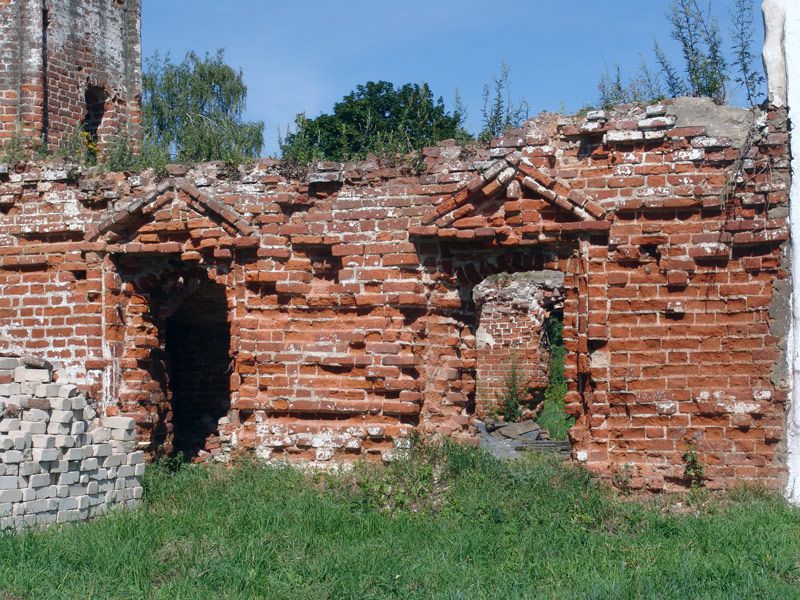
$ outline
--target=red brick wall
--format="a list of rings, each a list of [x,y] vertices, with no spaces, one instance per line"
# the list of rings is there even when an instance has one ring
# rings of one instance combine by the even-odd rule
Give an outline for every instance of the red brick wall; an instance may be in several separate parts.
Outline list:
[[[105,114],[98,131],[100,150],[121,131],[134,142],[139,137],[141,79],[140,0],[109,2],[102,0],[85,0],[81,2],[52,2],[44,0],[1,0],[0,5],[0,144],[19,135],[24,144],[38,144],[45,140],[49,150],[57,150],[68,138],[73,136],[87,114],[86,91],[91,85],[103,88],[106,93]]]
[[[164,447],[172,441],[163,322],[192,291],[192,279],[212,280],[226,289],[231,340],[231,407],[207,449],[225,453],[255,450],[259,455],[307,460],[388,457],[413,429],[474,441],[473,422],[481,377],[474,288],[491,274],[548,271],[561,273],[569,410],[578,419],[571,433],[575,459],[608,476],[624,468],[635,486],[672,490],[684,486],[682,454],[695,446],[713,487],[754,480],[777,488],[784,478],[786,288],[787,142],[785,113],[773,110],[751,125],[727,125],[731,140],[717,133],[717,121],[687,122],[686,100],[659,110],[632,109],[578,120],[543,116],[470,157],[450,144],[426,150],[425,174],[369,163],[315,165],[306,183],[288,181],[266,160],[232,178],[217,165],[171,168],[169,179],[156,183],[147,174],[70,179],[67,171],[31,166],[0,176],[0,284],[18,292],[0,296],[0,351],[13,348],[52,357],[106,405],[136,418],[142,442]],[[65,305],[92,333],[85,337],[55,319]],[[27,313],[21,300],[27,292],[40,312]]]

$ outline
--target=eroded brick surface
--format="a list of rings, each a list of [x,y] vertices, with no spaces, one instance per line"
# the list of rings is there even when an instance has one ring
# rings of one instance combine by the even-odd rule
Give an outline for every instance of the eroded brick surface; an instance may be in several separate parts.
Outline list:
[[[571,433],[574,458],[605,475],[626,465],[633,485],[658,490],[683,486],[683,455],[690,442],[697,448],[712,488],[754,480],[776,488],[784,481],[785,399],[786,272],[781,253],[787,239],[787,132],[785,112],[737,113],[745,124],[723,138],[710,123],[686,122],[684,105],[677,103],[567,119],[546,114],[474,154],[448,143],[426,150],[424,173],[369,162],[316,164],[303,182],[285,179],[274,161],[265,160],[235,173],[218,164],[170,168],[169,178],[157,182],[151,173],[73,176],[65,166],[31,164],[0,171],[0,352],[37,353],[59,363],[59,375],[78,382],[94,399],[136,419],[141,447],[152,454],[170,450],[176,439],[168,331],[174,315],[209,313],[230,339],[209,370],[226,360],[229,397],[219,399],[225,411],[204,435],[202,456],[254,451],[264,457],[315,462],[390,457],[414,429],[474,442],[473,418],[480,387],[480,316],[473,289],[492,275],[557,271],[567,350],[568,409],[578,420]],[[543,368],[537,332],[531,327],[527,357]],[[194,299],[204,289],[207,311]]]
[[[50,150],[56,150],[76,136],[81,125],[88,130],[101,149],[122,132],[132,144],[138,139],[140,118],[139,96],[141,87],[140,0],[61,2],[46,0],[0,0],[0,145],[18,137],[24,145],[43,145]]]

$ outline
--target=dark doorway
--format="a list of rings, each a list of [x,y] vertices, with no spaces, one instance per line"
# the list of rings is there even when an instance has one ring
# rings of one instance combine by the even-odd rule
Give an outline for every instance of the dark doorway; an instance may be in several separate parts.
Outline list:
[[[188,297],[180,305],[166,321],[166,351],[169,368],[169,386],[173,416],[173,451],[191,459],[204,455],[219,447],[218,432],[218,419],[227,415],[230,407],[230,375],[231,371],[230,332],[226,294],[223,286],[206,280]]]

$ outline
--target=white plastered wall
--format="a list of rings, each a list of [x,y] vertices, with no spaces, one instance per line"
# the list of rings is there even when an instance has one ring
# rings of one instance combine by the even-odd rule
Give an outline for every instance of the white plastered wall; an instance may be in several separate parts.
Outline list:
[[[792,284],[792,316],[788,344],[791,373],[790,384],[791,388],[787,424],[787,456],[788,478],[786,496],[793,503],[800,504],[800,0],[763,0],[762,6],[764,15],[765,31],[764,61],[767,74],[770,99],[775,106],[788,106],[790,123],[795,124],[790,138],[792,161],[792,181],[790,191],[790,215],[792,264],[791,268]]]

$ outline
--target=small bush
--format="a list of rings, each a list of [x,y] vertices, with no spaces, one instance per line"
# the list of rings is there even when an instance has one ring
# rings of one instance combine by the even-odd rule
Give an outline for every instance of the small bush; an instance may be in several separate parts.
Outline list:
[[[504,422],[514,422],[520,419],[522,412],[522,406],[528,398],[528,389],[524,382],[520,367],[518,355],[516,350],[512,350],[511,355],[510,370],[506,378],[503,395],[500,401]]]
[[[691,442],[682,457],[684,464],[684,476],[692,489],[698,489],[704,487],[705,483],[705,472],[704,467],[701,461],[696,448]]]

